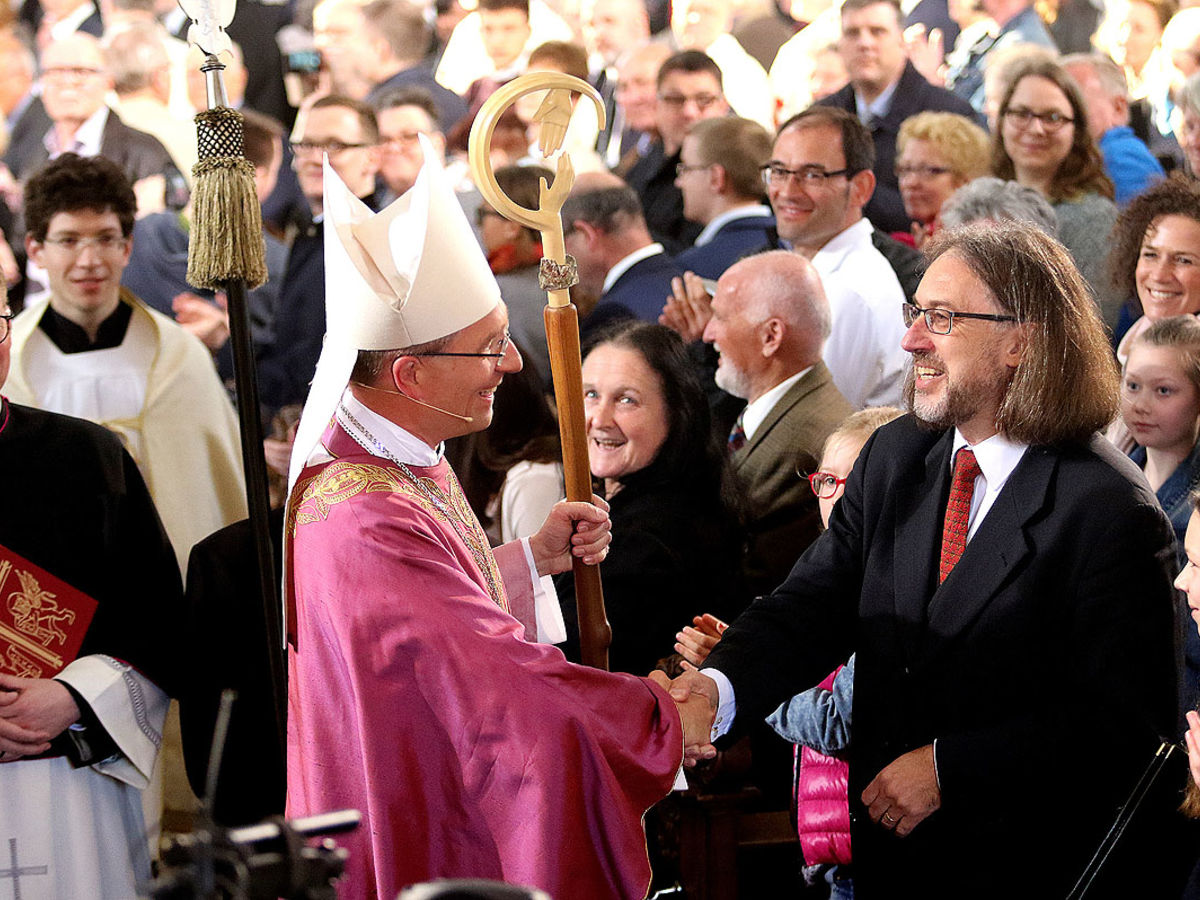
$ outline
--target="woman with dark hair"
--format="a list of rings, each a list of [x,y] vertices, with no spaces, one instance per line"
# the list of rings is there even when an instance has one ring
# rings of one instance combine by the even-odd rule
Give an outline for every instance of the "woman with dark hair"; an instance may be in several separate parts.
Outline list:
[[[992,169],[996,176],[1038,189],[1051,203],[1060,222],[1058,235],[1096,296],[1107,325],[1115,326],[1122,298],[1112,293],[1104,276],[1108,234],[1117,217],[1113,184],[1104,170],[1101,154],[1088,129],[1086,109],[1077,85],[1055,61],[1032,59],[1014,69],[1000,105],[999,125],[992,137]]]
[[[610,504],[614,539],[607,559],[601,566],[607,612],[613,634],[610,655],[611,670],[644,674],[671,652],[679,622],[691,620],[699,604],[715,597],[734,607],[717,616],[740,612],[742,593],[740,577],[741,531],[735,512],[735,493],[724,447],[713,432],[703,388],[682,340],[663,325],[625,321],[596,335],[585,350],[582,373],[589,456],[593,477],[603,481],[603,493]],[[578,633],[573,585],[569,573],[556,581],[568,632],[567,657],[579,660]]]
[[[540,376],[532,367],[525,366],[519,372],[507,374],[495,392],[493,420],[489,427],[450,442],[447,452],[469,503],[494,546],[529,536],[538,530],[554,504],[565,497],[560,438],[557,420],[543,391]],[[524,358],[524,348],[514,340]]]

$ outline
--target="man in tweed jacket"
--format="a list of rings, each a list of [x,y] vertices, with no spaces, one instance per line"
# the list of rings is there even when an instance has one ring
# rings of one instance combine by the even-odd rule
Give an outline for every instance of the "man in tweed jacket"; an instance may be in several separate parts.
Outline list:
[[[814,267],[800,255],[780,250],[754,256],[731,266],[719,281],[704,339],[720,353],[716,383],[729,393],[749,401],[730,435],[731,460],[742,487],[747,517],[748,544],[744,567],[748,586],[755,594],[767,593],[782,582],[797,557],[820,532],[818,505],[805,477],[816,469],[825,439],[853,409],[834,384],[820,353],[830,330],[830,309]]]

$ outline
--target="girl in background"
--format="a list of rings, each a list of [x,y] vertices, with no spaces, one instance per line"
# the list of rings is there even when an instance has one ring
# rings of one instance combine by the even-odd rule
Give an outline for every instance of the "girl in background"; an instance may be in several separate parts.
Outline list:
[[[1196,445],[1200,430],[1200,319],[1192,315],[1180,315],[1156,321],[1133,339],[1124,369],[1120,414],[1136,445],[1129,455],[1141,467],[1173,525],[1181,549],[1192,508],[1189,495],[1200,485],[1200,454]]]
[[[1129,456],[1141,467],[1175,530],[1180,566],[1187,562],[1184,553],[1185,535],[1193,509],[1192,495],[1200,485],[1200,322],[1195,315],[1179,315],[1155,321],[1132,339],[1124,369],[1121,396],[1121,418],[1136,444]],[[1179,694],[1185,709],[1193,707],[1200,698],[1200,636],[1194,628],[1187,628],[1184,637],[1184,672]]]

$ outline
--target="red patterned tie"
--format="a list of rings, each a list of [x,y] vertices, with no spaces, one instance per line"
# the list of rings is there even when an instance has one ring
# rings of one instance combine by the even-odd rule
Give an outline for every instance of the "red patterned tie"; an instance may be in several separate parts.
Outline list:
[[[975,479],[982,473],[971,448],[963,447],[957,453],[949,499],[944,521],[939,572],[939,583],[943,582],[960,559],[965,549]]]

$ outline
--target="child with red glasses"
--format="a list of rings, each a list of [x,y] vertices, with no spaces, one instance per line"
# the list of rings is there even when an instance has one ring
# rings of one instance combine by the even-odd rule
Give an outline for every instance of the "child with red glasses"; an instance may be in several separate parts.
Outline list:
[[[805,863],[805,879],[809,884],[828,883],[830,900],[849,900],[854,897],[850,866],[850,823],[847,793],[848,766],[842,757],[849,746],[854,670],[854,655],[818,685],[791,698],[766,718],[769,725],[784,738],[795,743],[794,799],[798,834]],[[826,440],[818,471],[807,477],[819,502],[822,524],[826,527],[860,451],[876,429],[902,415],[902,410],[890,406],[864,409],[849,416]],[[707,613],[677,635],[676,650],[692,665],[699,666],[719,640],[727,624]]]

